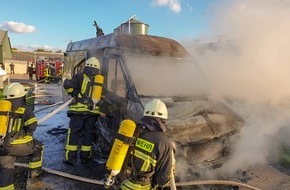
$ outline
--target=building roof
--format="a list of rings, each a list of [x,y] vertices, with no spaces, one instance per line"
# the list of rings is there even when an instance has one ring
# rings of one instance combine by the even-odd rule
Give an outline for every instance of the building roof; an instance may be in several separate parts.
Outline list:
[[[50,59],[55,59],[62,60],[64,59],[64,55],[63,53],[59,53],[41,52],[31,52],[25,51],[13,50],[12,53],[12,58],[13,60],[30,61],[35,61],[39,59],[45,59],[43,58]]]
[[[10,40],[8,36],[8,32],[3,30],[0,30],[0,48],[1,46],[0,51],[4,51],[2,52],[3,57],[1,58],[0,56],[0,60],[1,59],[3,63],[5,59],[19,60],[24,61],[35,61],[35,60],[44,58],[49,59],[56,59],[63,60],[64,56],[63,53],[59,53],[39,52],[32,52],[13,50],[12,52],[11,47]],[[1,52],[0,54],[1,56]]]
[[[4,39],[6,35],[7,37],[7,31],[0,30],[0,45],[2,46],[4,43]]]
[[[3,30],[0,30],[0,52],[1,50],[0,59],[0,63],[3,63],[5,59],[11,58],[12,56],[12,52],[11,47],[10,40],[8,36],[8,32]]]

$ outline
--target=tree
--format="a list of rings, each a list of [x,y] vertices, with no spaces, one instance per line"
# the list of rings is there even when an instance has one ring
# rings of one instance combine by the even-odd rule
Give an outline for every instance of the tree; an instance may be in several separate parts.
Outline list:
[[[35,52],[47,52],[43,49],[36,49]]]

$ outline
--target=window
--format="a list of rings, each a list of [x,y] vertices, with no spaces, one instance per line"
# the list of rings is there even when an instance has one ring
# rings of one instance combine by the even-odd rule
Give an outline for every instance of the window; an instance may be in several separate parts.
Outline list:
[[[123,75],[120,62],[116,59],[112,58],[110,59],[109,60],[108,69],[108,73],[107,78],[108,76],[107,83],[107,89],[120,97],[125,97],[126,95],[126,84]]]

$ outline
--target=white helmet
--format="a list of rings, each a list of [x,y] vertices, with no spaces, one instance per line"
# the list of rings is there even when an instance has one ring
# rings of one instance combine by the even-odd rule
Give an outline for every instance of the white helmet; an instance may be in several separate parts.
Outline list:
[[[6,86],[5,87],[3,91],[4,98],[7,99],[13,99],[22,97],[26,95],[28,91],[25,88],[22,84],[18,83],[12,83]]]
[[[98,59],[94,57],[92,57],[88,59],[85,64],[85,67],[90,67],[98,69],[100,69],[100,64]]]
[[[166,105],[159,99],[154,99],[147,103],[145,107],[143,116],[157,117],[158,118],[167,119],[168,117],[168,113]]]

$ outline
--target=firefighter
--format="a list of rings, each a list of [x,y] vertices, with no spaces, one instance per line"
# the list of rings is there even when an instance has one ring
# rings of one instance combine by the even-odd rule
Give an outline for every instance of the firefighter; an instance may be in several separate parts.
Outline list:
[[[95,103],[92,98],[92,91],[94,91],[94,77],[99,76],[100,68],[100,64],[97,58],[91,57],[85,62],[85,66],[82,72],[75,75],[70,79],[66,79],[63,84],[63,86],[67,93],[74,98],[73,103],[69,107],[68,112],[68,117],[70,117],[69,129],[65,149],[66,150],[65,155],[64,163],[72,164],[76,163],[77,159],[77,152],[80,139],[80,157],[81,163],[86,163],[91,157],[91,153],[93,134],[94,127],[98,117],[100,113],[99,108]]]
[[[27,91],[23,85],[19,83],[12,83],[4,87],[4,92],[3,92],[5,100],[1,100],[11,105],[11,110],[9,113],[9,122],[11,127],[1,139],[0,158],[0,190],[14,190],[14,164],[17,157],[29,156],[30,159],[29,164],[29,177],[32,179],[37,179],[42,172],[42,166],[43,144],[39,141],[34,138],[33,134],[36,129],[37,125],[37,120],[32,110],[31,106],[26,105],[25,98]],[[7,114],[2,112],[0,116],[7,116]],[[0,109],[4,109],[2,105]],[[2,124],[0,127],[4,127]]]
[[[148,190],[153,189],[162,188],[168,184],[170,180],[172,167],[173,163],[173,147],[171,142],[165,134],[166,129],[165,125],[165,121],[168,117],[168,113],[166,105],[162,101],[158,99],[152,99],[145,107],[143,116],[140,121],[140,122],[137,126],[137,130],[139,131],[139,135],[136,141],[134,149],[132,154],[133,159],[127,159],[133,163],[128,162],[128,166],[132,169],[129,179],[124,180],[120,187],[123,190]]]
[[[33,63],[32,63],[28,65],[28,68],[29,80],[33,80]]]
[[[44,69],[44,82],[46,83],[50,83],[52,79],[52,74],[51,67],[49,63],[47,63],[45,68]]]
[[[61,64],[59,68],[58,72],[56,76],[57,81],[59,85],[61,84],[61,80],[63,71],[63,64]]]

